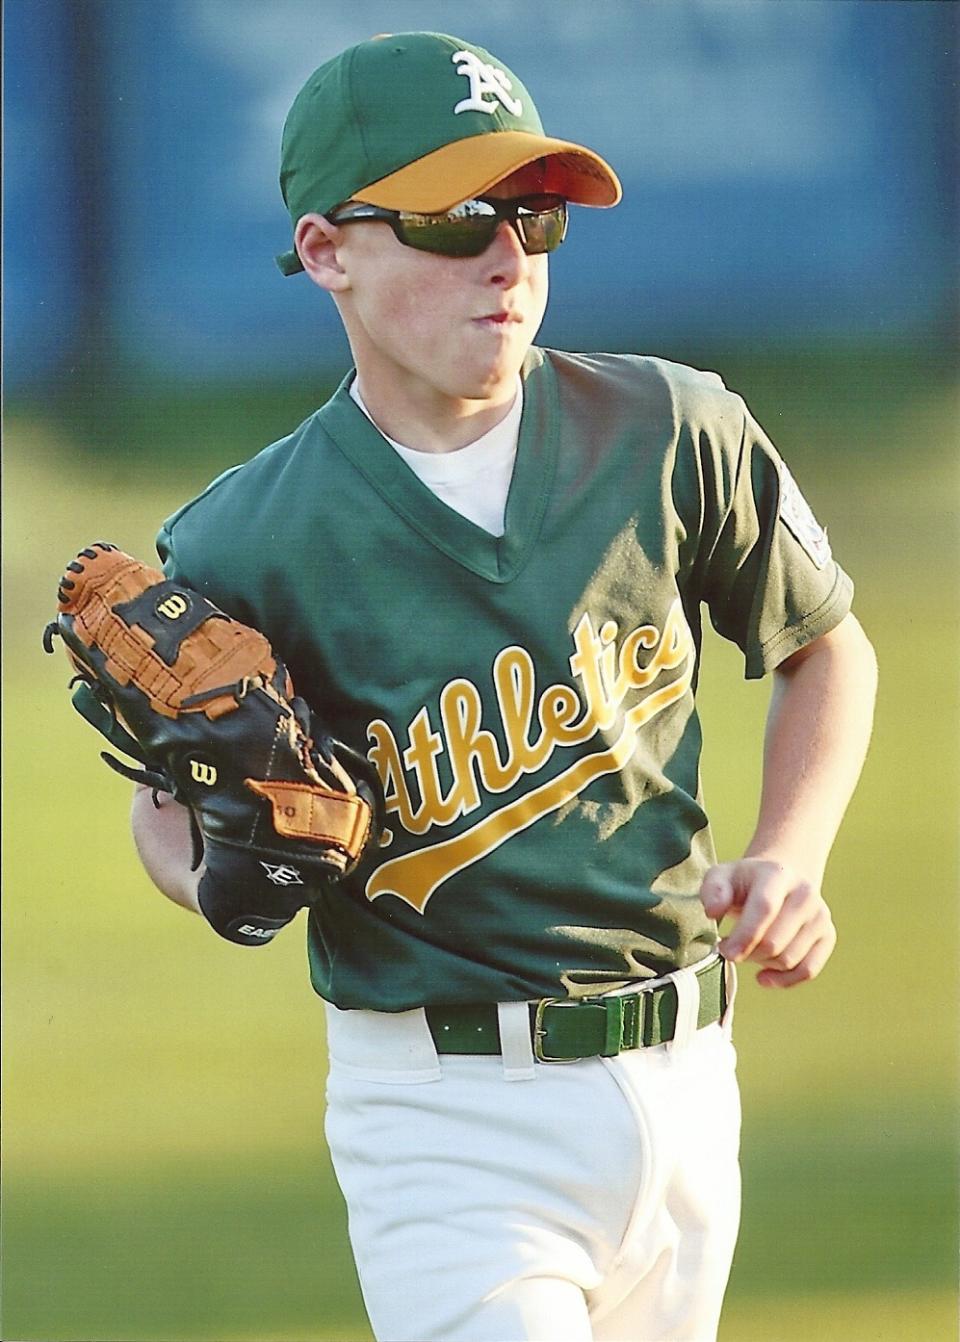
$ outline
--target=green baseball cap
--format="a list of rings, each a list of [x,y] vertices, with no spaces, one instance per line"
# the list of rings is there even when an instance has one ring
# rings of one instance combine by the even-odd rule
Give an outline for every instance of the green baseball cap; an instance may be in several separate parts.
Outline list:
[[[325,214],[349,199],[392,209],[438,214],[480,193],[525,164],[545,159],[544,191],[558,193],[573,202],[593,206],[615,206],[622,194],[616,174],[599,155],[577,144],[546,136],[531,96],[518,78],[484,49],[446,34],[418,32],[379,36],[349,48],[313,72],[291,105],[282,136],[280,187],[294,227],[305,213]],[[276,258],[285,276],[303,270],[294,249]]]

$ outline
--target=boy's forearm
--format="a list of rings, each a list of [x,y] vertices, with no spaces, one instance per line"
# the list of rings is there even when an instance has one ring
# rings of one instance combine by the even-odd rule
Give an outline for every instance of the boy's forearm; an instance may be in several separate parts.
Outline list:
[[[757,980],[764,987],[789,987],[817,976],[829,958],[837,940],[832,918],[820,890],[828,854],[862,768],[870,736],[877,676],[874,652],[856,620],[850,615],[836,629],[799,652],[778,669],[768,719],[758,825],[742,859],[710,868],[700,890],[706,912],[718,920],[731,913],[737,920],[719,944],[723,954],[734,961],[749,960],[762,966]]]
[[[836,834],[861,772],[870,738],[877,681],[876,660],[871,646],[854,616],[849,616],[836,629],[793,657],[777,672],[767,721],[761,798],[757,827],[744,855],[788,862],[819,885]]]
[[[134,841],[142,864],[154,885],[172,901],[194,912],[200,913],[197,890],[203,869],[191,871],[192,849],[189,813],[185,807],[176,802],[167,794],[158,794],[156,806],[149,787],[138,787],[133,798],[131,820]]]

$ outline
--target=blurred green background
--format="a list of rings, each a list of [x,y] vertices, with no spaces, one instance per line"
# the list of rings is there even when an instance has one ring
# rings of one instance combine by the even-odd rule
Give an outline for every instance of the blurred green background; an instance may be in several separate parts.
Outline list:
[[[302,925],[257,956],[215,939],[198,919],[166,903],[141,875],[126,828],[130,788],[97,760],[97,740],[67,705],[65,658],[44,658],[39,645],[62,564],[97,536],[149,557],[157,521],[219,469],[259,448],[273,426],[291,425],[320,395],[317,386],[126,397],[100,416],[86,415],[14,402],[6,413],[6,525],[6,1095],[4,1137],[4,1339],[361,1341],[369,1338],[346,1243],[344,1216],[322,1139],[324,1047],[321,1012],[307,985]],[[737,1014],[744,1102],[744,1217],[722,1334],[723,1339],[935,1339],[953,1337],[956,1226],[957,784],[957,380],[943,346],[889,353],[856,349],[783,350],[761,358],[738,349],[664,352],[722,368],[779,442],[858,586],[855,607],[880,654],[881,690],[873,752],[829,868],[827,890],[841,935],[835,957],[818,982],[783,994],[761,992],[748,972]],[[766,688],[743,684],[737,652],[711,639],[702,696],[706,732],[705,783],[722,852],[736,853],[752,822]]]
[[[874,746],[827,875],[840,943],[820,980],[784,994],[761,992],[747,970],[736,1018],[745,1114],[743,1225],[721,1332],[721,1342],[935,1342],[956,1338],[960,641],[960,381],[957,370],[956,5],[776,0],[602,0],[602,4],[356,0],[349,7],[287,0],[8,0],[4,7],[4,588],[5,620],[3,1293],[0,1338],[13,1342],[370,1342],[322,1132],[325,1056],[321,1008],[308,986],[303,921],[258,955],[229,945],[150,888],[128,838],[129,786],[98,761],[98,739],[68,706],[66,659],[40,652],[63,564],[97,537],[150,559],[158,522],[215,475],[291,429],[320,403],[347,366],[331,305],[271,267],[290,234],[275,182],[280,121],[305,74],[343,44],[400,26],[453,31],[496,52],[524,77],[551,132],[590,144],[618,167],[627,191],[615,212],[580,211],[555,259],[545,344],[642,350],[721,371],[779,445],[857,586],[855,609],[878,649],[881,681]],[[706,792],[722,856],[737,855],[752,828],[768,685],[745,685],[738,652],[708,636],[702,685]]]

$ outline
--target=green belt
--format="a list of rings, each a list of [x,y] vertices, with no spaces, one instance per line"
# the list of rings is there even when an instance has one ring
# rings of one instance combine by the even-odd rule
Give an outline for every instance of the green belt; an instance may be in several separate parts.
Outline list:
[[[628,995],[568,999],[548,998],[529,1004],[533,1047],[536,1058],[543,1062],[568,1062],[590,1057],[613,1057],[626,1050],[657,1045],[674,1039],[679,1001],[675,985],[669,983]],[[439,1053],[495,1055],[501,1052],[497,1009],[494,1005],[426,1006],[426,1018]],[[726,1008],[724,961],[718,958],[709,961],[703,969],[696,971],[700,992],[698,1030],[721,1019]]]

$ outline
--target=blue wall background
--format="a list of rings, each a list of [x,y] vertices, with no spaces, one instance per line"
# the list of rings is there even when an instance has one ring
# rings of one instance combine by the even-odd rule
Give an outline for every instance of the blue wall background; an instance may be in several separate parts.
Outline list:
[[[292,97],[311,70],[343,46],[384,30],[426,28],[450,31],[486,46],[522,75],[551,133],[580,140],[608,157],[623,178],[626,199],[613,211],[576,210],[568,242],[553,261],[553,294],[543,339],[560,345],[652,348],[662,340],[899,339],[949,330],[956,312],[956,5],[922,0],[595,0],[591,3],[489,0],[482,7],[453,0],[270,0],[7,0],[5,7],[5,373],[14,390],[56,376],[98,347],[135,372],[201,379],[293,374],[348,358],[332,305],[303,277],[284,279],[271,259],[288,245],[289,226],[276,182],[280,128]]]

